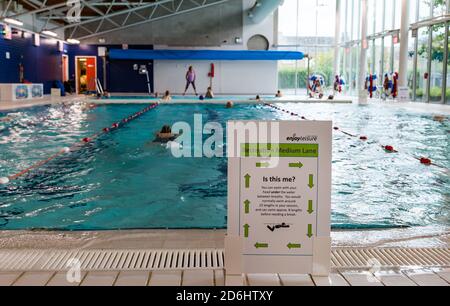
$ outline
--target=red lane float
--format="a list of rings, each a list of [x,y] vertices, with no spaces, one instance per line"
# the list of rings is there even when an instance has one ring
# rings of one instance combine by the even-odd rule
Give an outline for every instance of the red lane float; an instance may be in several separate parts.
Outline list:
[[[396,151],[394,147],[390,145],[385,145],[387,146],[382,146],[382,147],[386,152],[391,153],[398,153],[397,149]]]
[[[8,184],[10,182],[19,178],[35,169],[39,168],[60,156],[66,154],[70,152],[78,146],[79,146],[80,142],[78,142],[69,147],[65,147],[55,154],[44,160],[40,161],[16,174],[6,177],[0,177],[0,185]],[[90,143],[99,137],[103,134],[108,133],[113,129],[117,129],[123,126],[127,123],[139,117],[145,113],[157,107],[159,105],[156,103],[130,116],[131,120],[127,119],[124,119],[118,123],[114,123],[111,128],[103,128],[101,132],[88,137],[83,138],[81,141],[82,144]]]
[[[433,161],[429,158],[421,157],[422,158],[413,157],[416,159],[423,165],[430,166],[435,166],[443,169],[447,169],[444,167],[436,164],[432,162]],[[339,127],[336,126],[332,128],[336,131],[339,131],[344,134],[351,137],[358,137],[362,141],[367,141],[369,137],[362,135],[358,136],[344,131],[339,128]],[[389,145],[382,145],[381,147],[388,153],[398,153],[398,152],[393,146]],[[271,104],[265,104],[265,105],[277,110],[282,110],[280,111],[288,113],[290,112],[280,108],[276,106]],[[295,113],[291,112],[289,113],[293,116],[299,117],[301,115],[299,115]],[[303,116],[301,116],[301,119],[306,120],[308,120]]]
[[[420,163],[424,165],[431,165],[433,164],[431,160],[431,159],[423,157],[421,158],[420,159]]]

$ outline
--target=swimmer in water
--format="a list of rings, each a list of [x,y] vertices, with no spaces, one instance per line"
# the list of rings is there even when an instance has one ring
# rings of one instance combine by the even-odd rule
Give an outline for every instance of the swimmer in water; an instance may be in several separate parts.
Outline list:
[[[11,122],[13,119],[9,116],[7,116],[3,118],[0,118],[0,122],[7,123]]]
[[[195,80],[196,82],[196,74],[193,68],[193,66],[190,66],[187,72],[185,77],[186,79],[186,86],[183,96],[185,96],[188,89],[191,84],[193,88],[196,96],[198,95],[196,89]]]
[[[261,100],[261,98],[258,94],[255,99],[251,99],[249,100],[260,102]]]
[[[228,101],[226,105],[226,108],[230,109],[231,107],[232,109],[234,105],[232,101]]]
[[[278,89],[276,96],[274,97],[278,98],[282,98],[283,96],[282,92],[279,90]]]
[[[162,101],[168,102],[172,100],[170,93],[170,92],[171,91],[167,90],[164,95],[162,99]]]
[[[157,133],[156,138],[153,142],[163,143],[167,143],[175,140],[181,135],[172,133],[171,127],[167,125],[164,125],[159,133]]]
[[[88,104],[83,104],[82,109],[81,107],[82,111],[88,111],[93,109],[97,107],[96,104],[92,103]]]
[[[214,94],[211,87],[208,87],[206,95],[205,94],[206,99],[214,99]]]

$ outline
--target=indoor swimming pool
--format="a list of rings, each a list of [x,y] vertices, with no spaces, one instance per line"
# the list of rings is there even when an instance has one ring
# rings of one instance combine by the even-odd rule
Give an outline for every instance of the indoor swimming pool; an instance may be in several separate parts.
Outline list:
[[[236,104],[233,109],[226,109],[223,105],[201,104],[174,104],[159,106],[121,128],[56,159],[21,178],[6,185],[0,185],[0,230],[34,229],[84,230],[137,229],[169,228],[173,229],[204,228],[225,228],[227,211],[227,158],[174,158],[167,147],[152,141],[163,125],[184,121],[193,125],[194,114],[203,114],[203,122],[218,122],[224,125],[229,120],[300,120],[286,113],[261,105]],[[391,107],[349,105],[284,103],[282,107],[310,119],[332,120],[340,129],[369,137],[365,142],[335,131],[333,142],[332,226],[336,229],[370,229],[408,227],[434,225],[448,226],[450,214],[450,180],[448,170],[450,166],[450,125],[448,120],[443,122],[435,121],[432,114],[421,112],[411,112]],[[83,109],[81,102],[70,105],[53,105],[0,113],[0,177],[12,175],[74,143],[142,109],[143,105],[125,104],[100,106],[89,110]],[[443,168],[421,165],[413,156],[427,156]],[[396,148],[399,152],[395,154],[387,154],[376,141]]]

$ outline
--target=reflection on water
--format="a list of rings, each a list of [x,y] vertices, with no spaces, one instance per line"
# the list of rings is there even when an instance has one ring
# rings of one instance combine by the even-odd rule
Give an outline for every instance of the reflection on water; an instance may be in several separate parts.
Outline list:
[[[46,228],[76,230],[150,228],[222,228],[226,226],[227,160],[223,158],[196,158],[174,159],[166,147],[152,144],[155,134],[163,125],[183,121],[193,124],[193,114],[203,114],[203,121],[217,121],[223,124],[228,120],[293,120],[289,115],[262,106],[237,105],[231,110],[211,105],[172,105],[160,106],[122,128],[53,161],[19,180],[0,188],[0,229]],[[431,114],[413,113],[377,106],[293,104],[282,106],[306,117],[321,120],[333,120],[334,125],[350,132],[369,136],[366,143],[337,132],[333,135],[333,170],[332,223],[334,228],[350,229],[357,228],[384,228],[435,225],[449,225],[450,187],[449,174],[450,162],[449,121],[436,122]],[[93,110],[85,111],[82,104],[64,105],[37,108],[0,114],[0,177],[15,173],[75,142],[143,108],[143,105],[125,105],[103,106]],[[410,156],[428,156],[445,169],[423,166]],[[396,146],[399,154],[386,154],[375,141]]]

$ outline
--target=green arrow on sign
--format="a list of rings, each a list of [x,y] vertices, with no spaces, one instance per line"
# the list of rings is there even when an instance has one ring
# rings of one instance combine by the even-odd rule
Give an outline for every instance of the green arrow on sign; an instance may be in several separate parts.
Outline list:
[[[310,200],[308,202],[308,208],[307,212],[310,214],[312,214],[314,211],[313,206],[313,202],[314,201]]]
[[[249,237],[249,230],[250,226],[247,224],[245,224],[244,227],[244,237],[247,238]]]
[[[292,168],[301,168],[299,169],[303,168],[304,165],[300,162],[298,163],[289,163],[289,167]]]
[[[246,174],[244,178],[245,178],[245,188],[248,188],[246,189],[250,188],[250,182],[251,176],[248,174]]]
[[[266,243],[256,243],[255,246],[255,248],[259,249],[262,248],[267,248],[270,246]]]
[[[313,235],[313,229],[312,224],[308,224],[308,233],[307,235],[310,239]]]
[[[270,163],[266,163],[268,162],[264,163],[256,163],[256,167],[259,168],[266,168],[270,167]]]
[[[309,176],[309,181],[308,186],[312,189],[314,186],[314,176],[315,175],[311,174]]]
[[[248,200],[247,199],[244,203],[245,207],[245,214],[249,214],[250,212],[250,206],[251,202]]]
[[[292,249],[298,249],[302,248],[302,245],[300,244],[296,244],[290,243],[286,246],[291,250]]]

